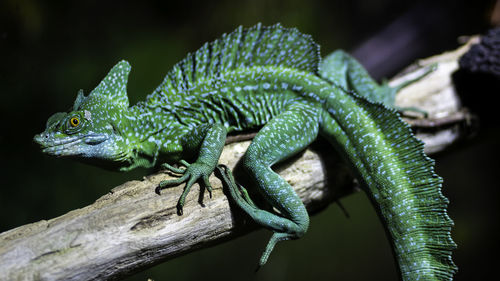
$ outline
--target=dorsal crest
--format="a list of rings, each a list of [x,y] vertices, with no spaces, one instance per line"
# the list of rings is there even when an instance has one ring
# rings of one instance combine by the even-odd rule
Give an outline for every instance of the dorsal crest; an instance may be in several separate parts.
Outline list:
[[[162,83],[149,98],[166,93],[170,95],[181,95],[206,80],[216,80],[223,76],[227,73],[237,69],[250,68],[256,66],[280,66],[310,72],[314,74],[318,74],[318,65],[320,61],[319,46],[307,35],[300,33],[296,28],[284,28],[279,24],[269,27],[264,27],[259,24],[247,29],[240,27],[233,31],[210,43],[204,45],[194,53],[190,53],[187,57],[173,67]]]

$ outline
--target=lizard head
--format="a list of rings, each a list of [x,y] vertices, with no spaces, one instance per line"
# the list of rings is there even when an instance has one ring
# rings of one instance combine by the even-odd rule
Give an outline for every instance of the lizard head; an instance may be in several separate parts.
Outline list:
[[[69,157],[107,167],[112,167],[128,161],[130,157],[130,150],[122,133],[123,126],[127,125],[128,99],[126,92],[126,86],[128,75],[130,71],[130,66],[127,61],[122,61],[116,65],[99,85],[86,97],[80,89],[71,111],[55,113],[47,120],[45,131],[35,136],[34,141],[40,145],[44,153],[59,157]]]

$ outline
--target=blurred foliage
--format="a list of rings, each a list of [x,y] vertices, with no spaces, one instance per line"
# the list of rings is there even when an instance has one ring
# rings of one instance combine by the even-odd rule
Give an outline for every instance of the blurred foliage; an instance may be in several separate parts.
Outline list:
[[[127,59],[133,67],[128,88],[131,105],[154,90],[172,65],[203,44],[240,25],[250,26],[258,22],[269,24],[280,22],[310,34],[322,45],[323,54],[338,48],[351,49],[415,6],[416,2],[391,0],[319,1],[280,0],[207,1],[65,1],[4,0],[0,4],[0,112],[2,122],[0,139],[1,173],[4,183],[0,191],[0,231],[43,219],[49,219],[89,204],[123,181],[140,178],[152,171],[139,170],[124,174],[115,173],[71,161],[46,157],[32,142],[33,135],[43,130],[47,117],[55,112],[68,110],[81,87],[88,94],[118,60]],[[218,246],[193,253],[165,263],[131,277],[127,280],[165,279],[186,280],[210,279],[269,280],[397,280],[389,245],[375,213],[364,195],[359,193],[342,200],[352,217],[348,221],[335,205],[313,217],[309,233],[301,240],[279,244],[268,264],[257,273],[252,272],[270,234],[262,230]],[[456,280],[480,279],[487,276],[489,262],[480,260],[488,252],[498,250],[498,243],[493,236],[497,231],[498,211],[498,192],[493,177],[498,161],[498,151],[491,151],[498,141],[498,129],[483,132],[466,146],[438,157],[438,171],[445,179],[445,194],[451,198],[450,212],[457,225],[453,233],[460,246],[454,257],[461,270]],[[488,9],[492,1],[440,1],[439,9],[453,13],[453,17],[443,17],[442,25],[447,27],[439,40],[423,40],[428,52],[436,53],[455,44],[457,35],[482,32],[487,26]],[[490,262],[499,262],[495,256]]]

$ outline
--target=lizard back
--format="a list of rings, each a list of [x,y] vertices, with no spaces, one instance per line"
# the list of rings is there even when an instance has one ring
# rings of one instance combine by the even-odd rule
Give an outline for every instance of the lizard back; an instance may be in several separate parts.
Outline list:
[[[223,34],[221,38],[205,44],[196,52],[188,54],[185,59],[176,64],[153,93],[146,98],[148,104],[161,104],[178,103],[187,98],[190,99],[191,89],[203,84],[206,88],[196,92],[200,93],[213,91],[217,84],[226,80],[226,73],[230,72],[239,68],[250,68],[256,66],[282,66],[317,74],[320,58],[319,45],[315,43],[309,35],[302,34],[295,28],[284,28],[279,24],[269,27],[263,27],[260,23],[253,27],[246,29],[240,26],[234,31],[228,34]]]
[[[236,99],[226,100],[215,106],[234,113],[251,103],[252,94],[265,93],[258,98],[268,99],[263,105],[273,107],[272,98],[290,93],[285,99],[299,98],[312,100],[321,106],[330,117],[324,115],[324,120],[333,122],[325,125],[326,136],[345,152],[361,178],[392,239],[393,247],[404,280],[447,280],[451,279],[456,269],[451,259],[451,251],[455,246],[449,233],[452,223],[446,213],[447,200],[440,192],[442,179],[434,173],[433,162],[423,152],[423,146],[393,110],[367,100],[334,85],[327,86],[319,79],[318,66],[320,61],[319,48],[310,38],[294,29],[285,29],[278,25],[268,28],[258,25],[245,31],[241,28],[203,47],[176,65],[153,94],[148,97],[148,103],[171,104],[185,108],[187,112],[195,112],[197,108],[192,106],[214,96],[218,98],[232,96],[261,75],[265,76],[252,93],[237,95],[248,99],[241,102]],[[295,80],[289,78],[295,74],[300,77],[299,88],[289,89]],[[357,115],[360,128],[356,128],[350,120]],[[266,111],[264,107],[258,107],[259,112]],[[194,118],[191,122],[197,123],[200,118]]]

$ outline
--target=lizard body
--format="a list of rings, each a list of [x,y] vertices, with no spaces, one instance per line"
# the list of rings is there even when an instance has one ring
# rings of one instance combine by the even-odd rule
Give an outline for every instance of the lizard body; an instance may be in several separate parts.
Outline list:
[[[125,171],[138,167],[162,166],[183,175],[177,179],[160,183],[158,191],[167,186],[187,182],[178,204],[180,214],[186,196],[194,182],[200,180],[210,192],[208,177],[216,167],[227,133],[260,129],[245,154],[242,164],[263,196],[279,213],[263,210],[253,203],[245,189],[236,183],[228,169],[219,166],[223,181],[228,185],[232,199],[254,220],[274,233],[259,263],[264,265],[277,241],[300,238],[309,226],[309,217],[304,206],[289,184],[271,169],[272,165],[296,154],[321,135],[334,145],[351,164],[381,217],[390,236],[403,280],[451,280],[456,269],[451,259],[451,251],[455,246],[449,234],[452,223],[446,213],[447,200],[440,192],[442,179],[433,172],[433,161],[423,154],[422,143],[414,138],[408,126],[400,120],[396,111],[383,105],[384,99],[369,97],[375,93],[398,90],[382,90],[358,63],[342,52],[336,53],[321,63],[318,45],[295,29],[286,29],[278,25],[268,28],[258,25],[249,29],[240,28],[203,47],[176,65],[160,85],[145,101],[129,108],[126,87],[130,66],[125,60],[117,64],[100,84],[86,97],[80,92],[70,113],[55,113],[47,122],[46,131],[34,137],[45,152],[56,156],[68,156]],[[182,163],[186,169],[175,168],[165,163]],[[191,165],[182,159],[194,159]]]

